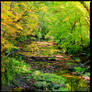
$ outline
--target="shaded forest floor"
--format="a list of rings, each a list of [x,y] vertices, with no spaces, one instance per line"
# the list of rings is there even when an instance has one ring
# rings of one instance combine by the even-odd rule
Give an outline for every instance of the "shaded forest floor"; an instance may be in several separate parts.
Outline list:
[[[89,89],[90,81],[90,77],[82,75],[80,71],[80,73],[75,71],[74,68],[74,67],[78,67],[79,65],[79,63],[72,59],[71,56],[68,56],[63,53],[62,52],[61,50],[57,48],[57,46],[54,42],[50,41],[51,42],[43,41],[34,41],[35,47],[33,44],[33,47],[32,47],[32,43],[28,41],[29,42],[25,41],[24,43],[20,43],[19,42],[18,47],[22,49],[23,50],[16,53],[16,57],[18,56],[22,56],[22,58],[25,62],[31,66],[30,70],[38,70],[42,72],[42,73],[46,73],[55,74],[60,76],[60,75],[66,78],[67,79],[69,79],[66,81],[70,83],[71,79],[74,79],[71,81],[73,81],[72,85],[76,86],[73,88],[78,89],[79,87],[77,83],[84,85],[82,88],[85,87],[83,88],[87,91]],[[32,78],[30,81],[28,81],[26,80],[26,76],[31,76],[29,73],[28,75],[24,75],[21,77],[22,76],[17,76],[13,82],[17,84],[16,87],[14,86],[15,84],[12,86],[13,90],[16,88],[29,88],[29,84],[30,86],[33,82]],[[31,50],[30,47],[35,48],[34,52],[30,51]],[[36,89],[36,87],[31,87],[33,88],[32,90]],[[44,90],[43,88],[42,90]]]

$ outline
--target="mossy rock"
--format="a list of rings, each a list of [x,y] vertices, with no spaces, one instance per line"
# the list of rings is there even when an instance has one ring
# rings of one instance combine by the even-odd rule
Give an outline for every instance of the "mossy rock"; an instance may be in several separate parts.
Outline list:
[[[50,57],[52,58],[47,59],[50,61],[56,61],[56,58]]]
[[[14,88],[9,91],[11,92],[22,92],[23,88]]]
[[[76,62],[80,62],[81,61],[79,57],[75,57],[73,58]]]
[[[55,74],[59,75],[70,72],[67,70],[62,70],[62,69],[58,71],[57,70]]]

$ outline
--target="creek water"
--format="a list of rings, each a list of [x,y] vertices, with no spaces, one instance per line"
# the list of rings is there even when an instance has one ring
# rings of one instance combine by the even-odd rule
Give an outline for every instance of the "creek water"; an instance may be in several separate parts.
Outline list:
[[[72,66],[76,65],[75,66],[77,65],[73,59],[69,56],[68,56],[63,53],[62,52],[59,48],[58,50],[56,45],[55,45],[51,42],[36,42],[35,45],[36,46],[38,47],[34,48],[35,49],[33,53],[31,52],[22,51],[15,54],[17,55],[21,55],[23,60],[29,64],[31,65],[32,69],[40,70],[41,72],[46,73],[52,73],[57,75],[62,76],[67,79],[66,86],[66,88],[70,91],[90,91],[90,79],[85,80],[86,76],[85,78],[80,74],[77,73],[73,71],[74,67]],[[25,49],[23,50],[28,50],[32,49],[29,47],[32,47],[32,44],[29,44],[24,47]]]

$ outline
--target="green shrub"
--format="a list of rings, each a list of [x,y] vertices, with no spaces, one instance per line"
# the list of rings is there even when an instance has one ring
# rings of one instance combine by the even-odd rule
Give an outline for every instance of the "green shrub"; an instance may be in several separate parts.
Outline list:
[[[13,58],[6,57],[2,57],[1,69],[2,75],[1,80],[2,78],[2,85],[6,85],[7,84],[13,80],[15,79],[13,78],[17,75],[25,73],[31,73],[30,69],[30,65],[26,64],[22,59],[20,63],[18,60],[17,60]]]
[[[28,39],[27,36],[23,35],[15,39],[19,42],[23,42],[23,41]]]
[[[86,72],[85,75],[86,76],[90,77],[90,72]]]
[[[48,20],[43,20],[46,22],[44,23],[46,27],[49,31],[46,35],[46,36],[51,37],[49,36],[53,36],[54,40],[62,50],[62,51],[67,53],[70,54],[78,54],[84,51],[83,48],[88,47],[89,47],[90,43],[90,26],[87,26],[90,25],[90,21],[89,20],[87,25],[87,22],[85,19],[86,18],[89,16],[89,12],[87,12],[84,6],[79,2],[67,2],[63,1],[65,2],[46,2],[48,3],[47,7],[48,5],[48,11],[50,12],[46,12],[45,17],[44,15],[44,19],[46,18]],[[87,2],[89,3],[87,6],[91,7],[90,6],[90,3],[91,2]],[[68,8],[68,12],[67,10]],[[84,2],[85,4],[85,1]]]
[[[77,72],[82,72],[86,70],[86,68],[76,67],[74,67],[74,71]]]
[[[56,74],[42,73],[40,71],[36,71],[32,73],[33,80],[35,81],[33,85],[34,86],[38,89],[41,89],[42,87],[47,90],[49,90],[56,91],[54,90],[60,91],[67,90],[66,88],[65,90],[65,85],[66,79],[65,79],[61,76],[56,75]],[[29,79],[32,77],[28,77]]]

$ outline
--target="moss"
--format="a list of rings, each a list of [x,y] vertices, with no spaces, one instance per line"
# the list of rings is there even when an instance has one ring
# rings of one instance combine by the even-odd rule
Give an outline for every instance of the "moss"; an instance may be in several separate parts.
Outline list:
[[[57,70],[55,74],[60,75],[65,74],[63,73],[68,73],[70,71],[61,69],[58,71]]]

